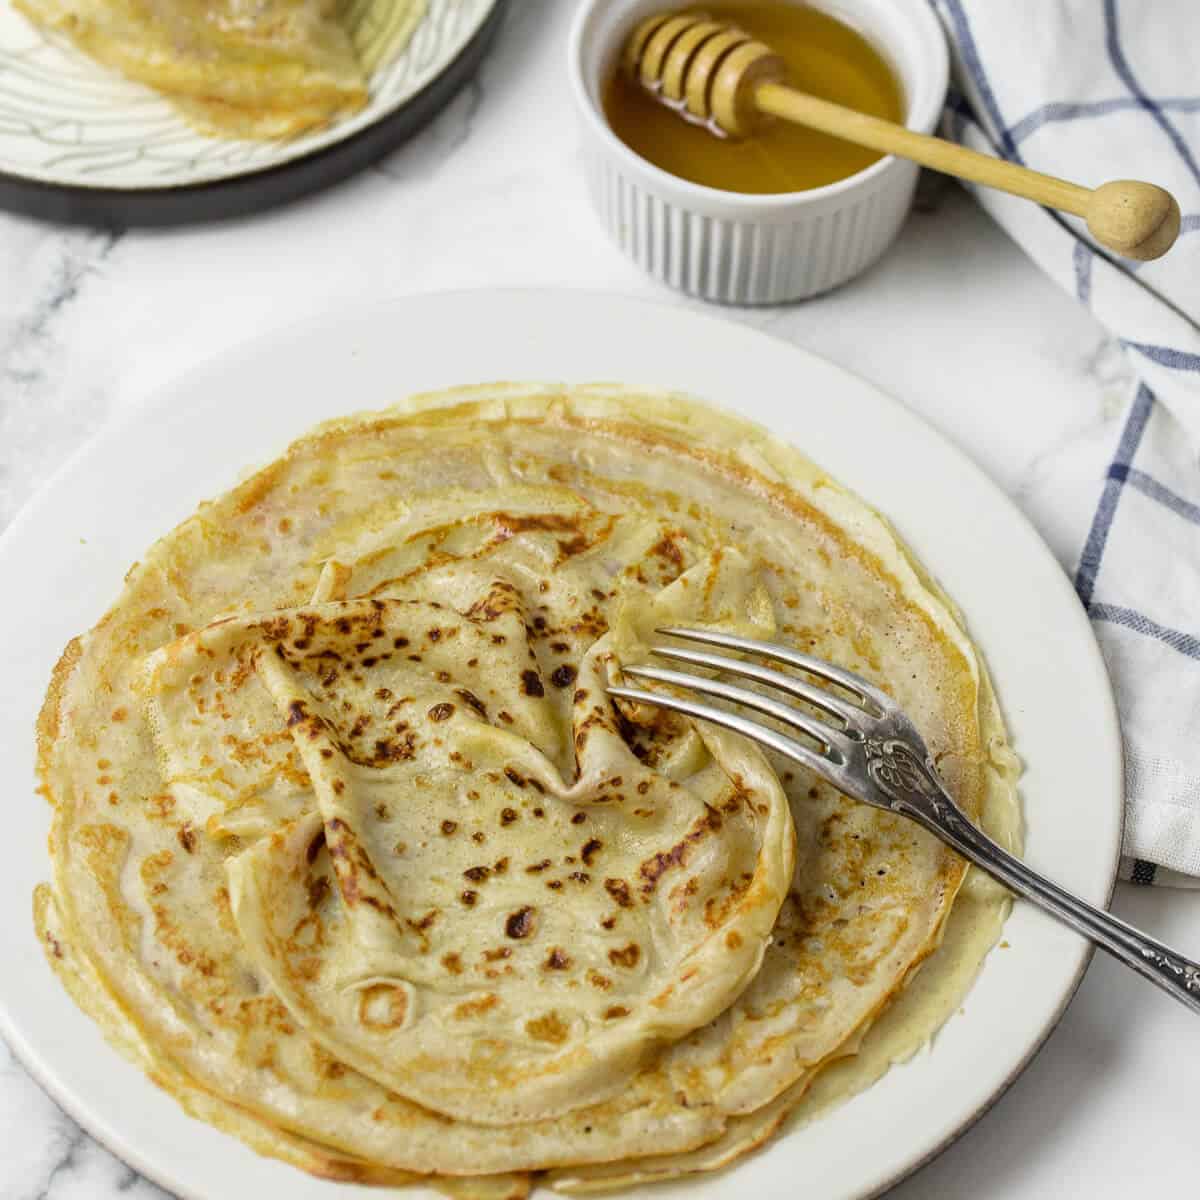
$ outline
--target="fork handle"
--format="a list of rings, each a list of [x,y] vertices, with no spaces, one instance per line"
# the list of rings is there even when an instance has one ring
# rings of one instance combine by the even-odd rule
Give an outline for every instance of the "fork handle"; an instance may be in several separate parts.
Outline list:
[[[886,761],[878,758],[868,767],[874,783],[892,799],[891,809],[910,817],[972,863],[1015,893],[1031,901],[1200,1015],[1200,965],[1143,933],[1113,915],[1082,900],[1023,863],[975,826],[945,790],[931,762],[923,762],[904,743],[892,742],[886,745]]]

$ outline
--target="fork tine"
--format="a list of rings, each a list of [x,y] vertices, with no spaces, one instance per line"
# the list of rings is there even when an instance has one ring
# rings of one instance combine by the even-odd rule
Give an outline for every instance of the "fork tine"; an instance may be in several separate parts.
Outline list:
[[[839,780],[835,766],[827,757],[790,737],[726,710],[695,701],[683,699],[668,694],[610,685],[606,690],[609,695],[670,710],[732,730],[807,767],[836,786],[845,787]]]
[[[859,706],[839,698],[822,688],[791,675],[748,661],[700,651],[676,648],[663,645],[652,645],[650,651],[657,656],[750,679],[778,689],[792,696],[800,699],[845,722],[848,727],[853,727],[856,718],[861,719],[865,711]]]
[[[815,657],[779,644],[740,637],[715,631],[677,627],[663,627],[655,631],[663,635],[744,652],[791,665],[844,688],[864,701],[874,704],[879,711],[875,716],[896,712],[896,704],[889,696],[860,676]]]
[[[723,681],[662,668],[643,666],[624,666],[621,673],[659,682],[727,700],[765,714],[812,737],[826,747],[825,757],[838,766],[844,765],[848,748],[846,735],[820,720],[764,695]]]

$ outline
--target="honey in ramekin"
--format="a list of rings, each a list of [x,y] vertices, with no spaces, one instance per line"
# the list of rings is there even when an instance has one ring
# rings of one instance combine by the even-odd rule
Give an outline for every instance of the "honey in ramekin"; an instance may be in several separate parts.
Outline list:
[[[622,141],[646,160],[680,178],[725,191],[764,194],[802,191],[831,184],[863,170],[883,156],[879,153],[785,121],[769,121],[749,139],[737,140],[717,136],[706,127],[690,124],[654,98],[618,67],[607,82],[603,97],[604,112],[610,126]],[[881,52],[857,31],[816,7],[779,0],[749,0],[703,6],[703,12],[715,20],[736,24],[780,54],[788,65],[791,84],[809,93],[888,120],[904,121],[904,99],[899,82]]]

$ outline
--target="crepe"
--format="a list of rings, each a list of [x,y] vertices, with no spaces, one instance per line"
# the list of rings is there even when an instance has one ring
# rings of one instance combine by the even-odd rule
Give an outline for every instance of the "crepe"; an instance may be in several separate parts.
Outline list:
[[[339,1182],[391,1187],[415,1183],[429,1184],[453,1200],[525,1200],[531,1190],[529,1175],[501,1175],[442,1179],[393,1170],[330,1152],[327,1148],[290,1134],[198,1088],[188,1077],[174,1071],[144,1043],[138,1031],[114,1005],[85,957],[80,956],[68,939],[51,888],[39,884],[34,893],[34,925],[51,967],[74,1001],[101,1027],[111,1044],[176,1098],[188,1114],[236,1135],[261,1154],[281,1160],[321,1178]]]
[[[34,893],[34,923],[48,961],[73,1000],[101,1027],[111,1044],[178,1099],[188,1113],[237,1135],[259,1153],[278,1158],[322,1178],[348,1182],[394,1185],[410,1183],[421,1178],[411,1173],[393,1171],[332,1153],[316,1144],[309,1143],[212,1096],[161,1060],[114,1004],[86,958],[80,955],[69,939],[51,889],[41,884]]]
[[[218,622],[149,656],[144,680],[166,788],[190,814],[196,840],[247,831],[245,808],[268,796],[279,805],[249,848],[226,859],[232,915],[249,962],[324,1049],[391,1090],[450,1116],[497,1125],[551,1116],[607,1098],[623,1088],[649,1048],[702,1026],[726,1008],[758,970],[792,871],[792,823],[786,797],[761,753],[737,739],[706,736],[708,751],[661,768],[633,755],[604,696],[612,638],[597,639],[576,665],[543,671],[516,561],[498,551],[485,573],[442,574],[434,600],[371,597]],[[731,554],[718,564],[702,563],[650,603],[649,624],[679,612],[714,621],[768,608],[765,595],[746,597],[744,564]],[[234,822],[224,823],[229,797],[236,797]],[[278,780],[287,778],[288,801],[278,799]],[[210,769],[228,758],[220,779]]]
[[[256,1122],[386,1170],[465,1175],[561,1168],[681,1155],[677,1169],[707,1169],[764,1138],[835,1061],[850,1055],[938,942],[964,872],[961,862],[909,822],[848,801],[800,769],[767,760],[740,738],[607,701],[602,686],[665,623],[691,622],[789,641],[872,678],[911,714],[964,808],[1012,803],[1015,768],[984,672],[953,611],[883,521],[799,454],[750,425],[680,398],[622,389],[503,385],[427,397],[323,427],[151,548],[107,617],[63,655],[39,729],[41,780],[56,806],[51,843],[63,933],[179,1093],[179,1078]],[[471,989],[462,1046],[413,1033],[451,1020],[445,987]],[[537,907],[532,971],[499,928],[526,907]],[[311,655],[358,655],[348,679],[323,680]],[[475,1067],[515,1088],[461,1087]],[[608,1021],[639,1031],[609,1054]],[[555,1039],[564,1036],[588,1063],[559,1063]],[[781,783],[796,832],[778,839]],[[447,810],[451,766],[468,782]],[[607,822],[586,862],[591,822]]]
[[[288,137],[327,124],[362,107],[368,100],[368,77],[384,58],[399,52],[424,13],[424,0],[374,0],[370,5],[337,0],[79,0],[14,0],[16,7],[37,25],[64,35],[90,57],[166,95],[202,132],[248,138]]]

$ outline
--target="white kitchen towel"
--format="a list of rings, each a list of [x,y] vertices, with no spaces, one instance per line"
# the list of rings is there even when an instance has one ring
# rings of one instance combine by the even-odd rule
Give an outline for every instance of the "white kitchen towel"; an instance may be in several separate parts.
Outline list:
[[[1200,0],[931,0],[949,36],[956,75],[943,130],[964,145],[1091,186],[1117,178],[1145,179],[1170,189],[1182,206],[1182,231],[1175,248],[1159,261],[1141,264],[1119,259],[1096,247],[1081,222],[988,189],[971,189],[980,203],[1044,271],[1091,309],[1123,347],[1137,375],[1115,444],[1056,457],[1048,493],[1061,499],[1061,537],[1053,538],[1093,622],[1117,692],[1126,750],[1126,822],[1123,875],[1137,882],[1200,886]]]

